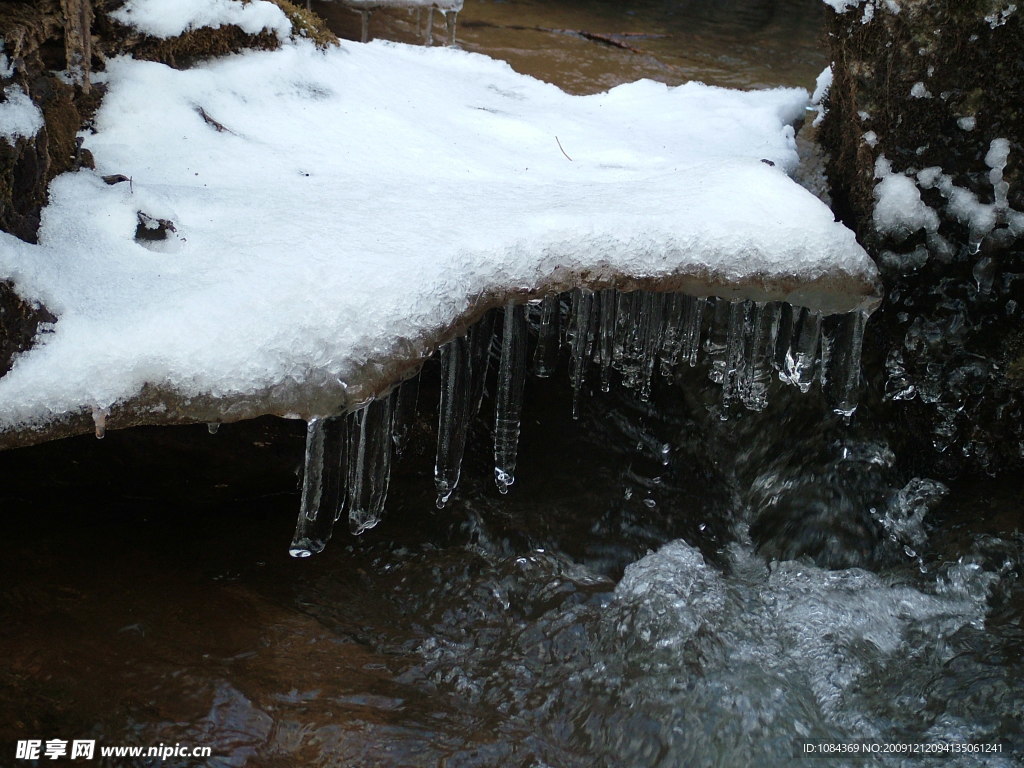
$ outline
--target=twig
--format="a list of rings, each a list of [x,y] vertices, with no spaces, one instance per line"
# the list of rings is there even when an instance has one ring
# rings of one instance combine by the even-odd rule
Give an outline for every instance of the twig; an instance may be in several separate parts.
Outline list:
[[[555,138],[559,148],[564,156],[570,161],[574,161],[565,151],[561,144],[559,139],[556,134]]]
[[[235,133],[224,125],[210,116],[203,107],[197,105],[196,109],[197,113],[201,116],[203,120],[217,131],[222,132]]]

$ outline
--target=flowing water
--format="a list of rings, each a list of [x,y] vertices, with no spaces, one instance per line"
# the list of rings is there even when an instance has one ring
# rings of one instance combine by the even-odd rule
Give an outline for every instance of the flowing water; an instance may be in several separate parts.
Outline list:
[[[598,294],[489,318],[496,335],[479,330],[426,365],[420,379],[357,418],[310,425],[271,419],[225,426],[117,431],[0,455],[6,535],[0,566],[0,766],[32,764],[14,759],[16,739],[95,739],[98,745],[210,746],[210,758],[97,758],[92,764],[115,766],[684,766],[932,764],[913,745],[964,744],[943,765],[1024,765],[1024,551],[1018,481],[944,483],[905,473],[860,410],[849,419],[821,384],[821,320],[779,306],[776,318],[792,337],[780,356],[759,350],[759,309],[720,302],[695,317],[700,336],[659,337],[660,360],[650,354],[652,312],[689,319],[677,328],[693,328],[696,307]],[[468,2],[459,19],[458,44],[506,57],[517,67],[582,92],[642,76],[749,87],[780,83],[810,86],[821,66],[818,2]],[[340,525],[326,549],[312,557],[288,557],[296,511],[343,501],[361,536]],[[391,466],[390,485],[326,475],[300,477],[309,451],[355,467]],[[891,755],[804,757],[806,742],[880,746]],[[306,513],[292,548],[322,549],[325,520]],[[641,319],[634,336],[619,339],[602,326],[602,307]],[[414,34],[415,17],[374,14],[372,33]],[[460,357],[491,360],[489,378],[460,373]],[[393,424],[391,453],[379,441],[379,423]]]

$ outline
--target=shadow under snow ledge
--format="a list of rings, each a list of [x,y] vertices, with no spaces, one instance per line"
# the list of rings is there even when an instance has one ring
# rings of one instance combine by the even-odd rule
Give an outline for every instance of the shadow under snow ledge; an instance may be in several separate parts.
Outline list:
[[[828,208],[787,176],[798,163],[791,124],[802,117],[808,94],[796,88],[744,93],[692,83],[674,88],[645,80],[593,96],[572,96],[486,57],[456,50],[375,43],[321,51],[304,42],[215,60],[184,71],[125,57],[108,62],[105,98],[85,145],[96,159],[96,170],[65,174],[52,183],[37,245],[0,235],[0,279],[10,279],[21,297],[44,304],[59,319],[0,379],[0,448],[93,430],[93,414],[110,426],[236,420],[267,414],[307,417],[342,412],[388,389],[490,307],[576,287],[677,291],[696,296],[787,302],[825,313],[869,312],[879,301],[875,265]]]

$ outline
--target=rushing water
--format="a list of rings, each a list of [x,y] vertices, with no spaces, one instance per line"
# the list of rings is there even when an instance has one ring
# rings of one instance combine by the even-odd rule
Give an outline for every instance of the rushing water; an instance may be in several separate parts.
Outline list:
[[[926,477],[903,477],[870,423],[833,414],[817,384],[804,396],[772,377],[764,411],[724,410],[711,354],[670,380],[655,370],[649,395],[617,386],[604,394],[597,366],[574,399],[570,349],[564,349],[553,377],[525,381],[518,453],[495,455],[492,415],[470,420],[458,488],[444,509],[435,504],[436,429],[443,374],[440,360],[427,364],[416,395],[398,406],[405,449],[395,457],[384,520],[357,538],[340,529],[325,552],[299,561],[289,557],[306,435],[303,425],[270,419],[222,427],[117,431],[0,455],[6,537],[0,564],[0,766],[30,764],[13,760],[17,739],[96,739],[99,745],[204,745],[214,752],[206,761],[113,758],[68,764],[255,766],[783,766],[801,763],[801,742],[995,745],[999,752],[946,756],[943,765],[1024,765],[1024,556],[1018,481],[944,485]],[[469,2],[460,19],[459,44],[505,55],[517,66],[584,91],[641,75],[747,86],[778,83],[810,85],[825,59],[817,47],[817,2]],[[855,760],[819,757],[809,765],[931,765],[930,757],[899,755]],[[491,380],[481,412],[508,419],[517,398]],[[378,35],[413,23],[396,14],[371,21]],[[495,458],[516,478],[507,495],[495,488]],[[563,31],[610,34],[641,53]],[[524,354],[537,368],[535,325]]]

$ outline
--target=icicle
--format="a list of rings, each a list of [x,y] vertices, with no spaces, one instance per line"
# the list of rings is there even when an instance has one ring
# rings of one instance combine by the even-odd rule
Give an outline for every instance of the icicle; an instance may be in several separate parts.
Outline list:
[[[477,323],[470,328],[467,337],[469,341],[469,364],[472,372],[471,387],[470,412],[476,414],[480,413],[486,392],[486,387],[491,361],[491,351],[494,340],[495,321],[496,311],[487,311]]]
[[[605,289],[600,291],[599,298],[600,323],[597,342],[601,374],[601,390],[606,393],[610,391],[611,383],[611,370],[613,362],[613,350],[615,337],[617,293],[614,289]]]
[[[660,373],[666,379],[670,378],[678,362],[684,334],[683,322],[684,296],[680,294],[669,294],[665,299],[664,320],[664,329],[661,353]]]
[[[442,372],[438,439],[434,475],[436,488],[438,493],[437,505],[440,509],[448,502],[459,481],[470,411],[472,371],[469,340],[464,337],[453,340],[440,349]]]
[[[97,408],[92,411],[92,417],[94,422],[95,434],[96,439],[102,439],[105,437],[106,429],[106,420],[109,415],[109,410]]]
[[[516,464],[525,376],[526,344],[527,329],[524,306],[508,304],[504,311],[501,353],[495,402],[494,443],[495,481],[500,493],[505,494],[513,483]]]
[[[726,346],[724,357],[725,361],[722,398],[724,403],[728,403],[736,397],[742,389],[745,370],[744,359],[745,341],[748,330],[748,316],[750,303],[737,301],[729,304],[728,311]]]
[[[355,413],[349,427],[347,446],[347,492],[345,508],[348,514],[350,530],[357,535],[377,525],[382,516],[389,485],[393,418],[393,396],[389,396],[373,401]]]
[[[425,20],[425,24],[423,28],[423,40],[425,46],[433,46],[433,19],[434,9],[432,5],[426,9]]]
[[[787,358],[790,346],[793,342],[795,325],[799,315],[799,310],[786,302],[781,305],[775,352],[773,358],[773,367],[779,374],[780,381],[788,381],[785,371]]]
[[[832,332],[827,372],[825,378],[827,394],[836,413],[849,417],[856,411],[858,396],[862,347],[867,314],[855,311],[836,318]]]
[[[308,557],[323,550],[332,533],[334,524],[338,516],[344,491],[342,472],[347,416],[339,416],[325,419],[314,418],[309,421],[307,428],[302,495],[300,508],[295,531],[288,553],[293,557]]]
[[[700,349],[702,324],[707,299],[688,296],[683,296],[683,337],[680,352],[681,356],[688,361],[690,367],[696,366]]]
[[[545,297],[541,300],[538,338],[533,358],[533,374],[540,378],[546,378],[550,376],[556,371],[560,349],[559,321],[560,317],[560,300],[558,295],[553,294]]]
[[[741,400],[749,410],[760,411],[767,407],[769,386],[772,375],[772,368],[780,311],[780,305],[774,301],[766,304],[757,304],[753,312],[750,332],[748,337],[749,345],[744,354],[746,367],[740,392]]]
[[[573,388],[572,415],[576,420],[579,415],[579,400],[590,357],[592,341],[593,293],[575,288],[572,293],[572,331],[570,376]]]
[[[708,377],[714,383],[723,385],[726,379],[727,363],[726,354],[730,312],[730,302],[720,298],[715,298],[714,301],[712,321],[709,335],[705,343],[705,349],[709,362]]]
[[[627,389],[634,390],[638,387],[640,362],[638,337],[640,332],[640,293],[630,293],[619,292],[615,316],[615,327],[612,350],[612,364],[622,375],[622,383]]]
[[[639,396],[642,401],[646,401],[650,398],[651,387],[657,354],[662,345],[662,339],[664,328],[663,319],[665,294],[645,291],[641,295],[641,322],[639,338],[640,343],[639,356]]]
[[[370,39],[369,26],[371,13],[369,10],[360,11],[361,23],[361,43],[367,43]]]
[[[392,439],[396,458],[400,457],[406,446],[409,434],[414,423],[417,410],[420,384],[420,378],[418,374],[400,384],[395,394],[394,415],[394,424],[392,432]]]
[[[444,15],[446,23],[447,33],[447,46],[451,47],[455,45],[456,41],[456,29],[458,13],[457,11],[447,10],[449,11],[444,11]]]
[[[220,426],[220,422],[211,422],[207,424],[208,432],[211,435],[215,435],[219,430]]]
[[[803,307],[793,329],[783,371],[779,375],[784,381],[798,387],[803,394],[809,390],[818,372],[821,349],[821,314]]]

